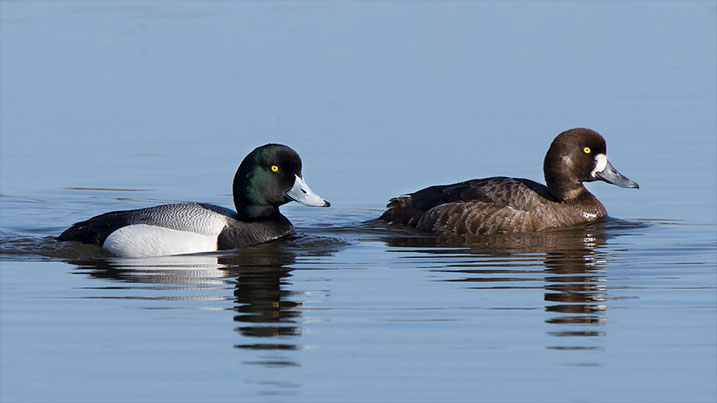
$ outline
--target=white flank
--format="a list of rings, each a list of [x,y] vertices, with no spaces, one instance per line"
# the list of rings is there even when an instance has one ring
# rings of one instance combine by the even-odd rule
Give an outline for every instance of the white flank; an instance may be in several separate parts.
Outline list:
[[[125,257],[140,257],[161,256],[183,254],[216,251],[218,233],[214,235],[205,235],[192,232],[176,230],[162,227],[143,224],[136,224],[123,227],[110,234],[103,244],[103,248],[118,256]]]
[[[595,159],[596,163],[595,167],[591,173],[591,176],[594,178],[598,172],[600,172],[604,171],[607,166],[608,162],[607,156],[604,154],[600,153],[595,156]]]

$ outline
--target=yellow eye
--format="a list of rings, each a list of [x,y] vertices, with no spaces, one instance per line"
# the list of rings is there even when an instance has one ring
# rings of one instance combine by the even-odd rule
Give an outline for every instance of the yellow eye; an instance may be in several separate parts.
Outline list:
[[[279,171],[279,167],[276,165],[272,165],[271,167],[271,171],[273,172],[277,172]]]
[[[584,153],[589,154],[591,151],[592,150],[588,147],[584,147],[583,149]]]

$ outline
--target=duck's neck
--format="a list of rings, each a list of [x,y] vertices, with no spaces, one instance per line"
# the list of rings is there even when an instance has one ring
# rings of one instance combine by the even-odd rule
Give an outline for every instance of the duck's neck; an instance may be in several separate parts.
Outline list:
[[[590,194],[579,179],[571,175],[551,169],[552,166],[558,165],[563,166],[557,163],[549,151],[544,162],[544,176],[548,190],[553,197],[560,201],[574,200],[582,197],[585,193]]]
[[[236,207],[239,218],[243,221],[252,221],[265,220],[277,217],[281,215],[278,207],[270,206],[259,206],[245,205],[237,204],[236,199],[234,201],[234,207]]]
[[[234,178],[233,187],[233,198],[238,217],[244,221],[251,221],[268,219],[276,217],[280,215],[278,206],[268,203],[256,186],[252,186],[246,175],[241,175],[239,170]]]
[[[235,192],[234,198],[234,202],[237,213],[240,219],[244,221],[253,221],[274,218],[280,215],[279,208],[275,206],[257,205],[253,203],[245,197],[239,196]]]
[[[546,184],[551,195],[556,199],[560,201],[566,201],[579,199],[587,195],[593,196],[584,186],[582,183],[555,178],[549,179],[546,175]]]
[[[550,194],[554,197],[561,203],[573,206],[579,206],[580,211],[593,214],[596,217],[605,215],[606,211],[601,202],[590,192],[585,187],[582,183],[573,184],[567,183],[552,183],[548,182],[548,187]]]

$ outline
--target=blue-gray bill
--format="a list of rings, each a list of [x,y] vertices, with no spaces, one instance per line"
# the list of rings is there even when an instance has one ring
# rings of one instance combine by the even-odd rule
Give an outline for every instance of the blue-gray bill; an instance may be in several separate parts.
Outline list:
[[[595,176],[601,180],[614,185],[625,188],[634,188],[639,189],[638,183],[626,177],[616,170],[608,160],[605,168],[601,171],[595,172]]]
[[[308,207],[329,207],[330,203],[322,198],[311,190],[304,180],[299,176],[295,174],[295,181],[293,187],[286,193],[287,197]]]

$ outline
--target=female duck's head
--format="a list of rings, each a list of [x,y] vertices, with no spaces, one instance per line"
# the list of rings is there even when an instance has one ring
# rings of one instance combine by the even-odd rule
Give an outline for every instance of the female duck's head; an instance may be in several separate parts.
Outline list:
[[[234,178],[233,187],[234,203],[240,217],[247,219],[269,217],[278,214],[278,207],[293,200],[310,207],[329,207],[330,203],[319,196],[310,189],[304,180],[302,174],[302,163],[298,154],[292,149],[286,146],[278,144],[268,144],[257,148],[247,155],[240,165]]]
[[[544,172],[547,185],[551,194],[559,200],[565,200],[574,198],[585,192],[581,182],[589,182],[599,180],[622,187],[631,188],[639,188],[638,184],[618,172],[607,159],[606,142],[600,134],[592,130],[584,128],[576,128],[560,133],[553,141],[546,155],[544,162]]]

